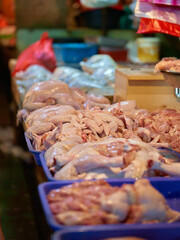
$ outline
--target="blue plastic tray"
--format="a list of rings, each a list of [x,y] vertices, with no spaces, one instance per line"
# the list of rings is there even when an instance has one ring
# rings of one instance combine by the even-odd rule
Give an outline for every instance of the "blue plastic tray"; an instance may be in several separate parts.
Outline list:
[[[128,226],[130,227],[127,229],[119,228],[119,226],[102,227],[98,229],[86,229],[85,227],[77,230],[62,231],[58,231],[54,234],[52,235],[51,240],[100,240],[108,238],[116,237],[120,237],[131,236],[143,238],[149,240],[179,240],[180,238],[179,223],[175,223],[173,224],[169,224],[166,228],[162,223],[160,227],[159,224],[155,225],[152,226],[152,224],[148,225]]]
[[[164,153],[166,151],[172,153],[173,155],[178,157],[180,161],[180,153],[177,152],[172,149],[164,147],[161,147],[157,149],[162,150],[162,154],[164,150]]]
[[[46,161],[44,157],[45,152],[41,152],[39,156],[40,163],[48,180],[49,181],[58,181],[55,179],[54,178],[49,170],[48,165],[47,167]]]
[[[47,166],[44,156],[45,152],[41,152],[43,153],[40,153],[39,157],[40,159],[40,163],[49,182],[50,181],[54,181],[58,182],[56,181],[63,183],[63,182],[67,182],[71,183],[76,181],[78,180],[59,180],[55,179],[49,170],[49,168]],[[180,182],[180,177],[150,177],[146,179],[149,179],[151,182],[151,180],[155,181],[159,181],[160,178],[160,181],[169,181],[174,180],[172,179],[179,180]],[[122,178],[124,179],[117,178],[117,180],[119,180],[123,182],[134,182],[135,180],[136,179],[130,178]],[[172,151],[180,158],[180,154],[172,150],[167,148],[163,148],[163,150]],[[110,179],[105,179],[108,180],[112,180]]]
[[[41,163],[40,158],[40,154],[46,151],[38,151],[34,150],[32,144],[31,145],[31,141],[26,135],[26,133],[24,133],[26,142],[29,150],[33,155],[34,158],[36,163],[38,166],[42,166]]]
[[[39,194],[46,218],[48,223],[53,230],[61,230],[80,229],[84,226],[83,225],[69,226],[62,225],[57,222],[54,217],[49,207],[49,205],[46,197],[47,195],[51,190],[60,188],[66,185],[70,184],[70,180],[62,183],[58,182],[48,182],[40,184],[38,187]],[[180,180],[174,179],[172,179],[173,181],[166,180],[162,178],[161,178],[157,181],[158,180],[153,180],[152,179],[151,184],[164,195],[170,207],[175,210],[180,211]],[[142,224],[110,224],[108,225],[104,225],[86,226],[86,229],[92,229],[97,230],[101,228],[102,226],[105,229],[110,226],[111,227],[117,227],[120,229],[125,229],[127,230],[135,227],[137,228],[141,228]],[[161,227],[168,228],[171,226],[178,226],[180,231],[180,223],[170,223],[172,224],[164,223],[159,223],[157,224],[143,224],[144,227],[149,227],[153,227],[157,228],[159,225],[160,229]],[[125,183],[124,178],[123,180],[117,179],[113,180],[109,180],[106,182],[108,182],[113,186],[120,186]],[[126,178],[126,182],[131,184],[135,181],[128,181]],[[162,237],[161,240],[163,239]]]
[[[56,59],[58,62],[71,63],[78,63],[84,59],[92,56],[98,53],[98,46],[94,44],[84,43],[56,43],[58,44],[53,44],[54,52],[55,50]]]

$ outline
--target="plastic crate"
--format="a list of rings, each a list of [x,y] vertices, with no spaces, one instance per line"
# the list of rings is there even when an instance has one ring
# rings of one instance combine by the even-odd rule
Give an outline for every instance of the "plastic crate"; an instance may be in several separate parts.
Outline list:
[[[180,223],[167,223],[145,224],[122,224],[124,223],[118,224],[107,224],[86,226],[84,225],[66,226],[58,223],[55,219],[49,207],[49,205],[46,197],[49,192],[54,189],[57,189],[70,184],[68,181],[62,183],[58,182],[49,182],[40,184],[38,187],[39,194],[44,212],[48,223],[53,230],[69,230],[74,229],[78,230],[81,229],[82,231],[85,226],[87,230],[92,229],[96,231],[101,228],[106,229],[110,227],[118,227],[120,230],[123,229],[127,231],[130,229],[134,228],[138,229],[144,227],[161,228],[163,227],[164,229],[175,226],[175,227],[180,228]],[[151,180],[151,184],[159,191],[163,194],[166,199],[168,204],[171,208],[175,210],[180,211],[180,180],[174,179],[169,180],[167,179],[160,178],[157,182],[157,180]],[[131,184],[135,181],[132,181],[116,179],[117,180],[106,180],[113,186],[120,186],[126,182]],[[164,240],[164,238],[160,238],[162,239]]]
[[[84,59],[84,58],[88,58],[98,53],[98,46],[94,44],[82,43],[57,43],[52,45],[54,49],[57,62],[72,63],[78,63]]]

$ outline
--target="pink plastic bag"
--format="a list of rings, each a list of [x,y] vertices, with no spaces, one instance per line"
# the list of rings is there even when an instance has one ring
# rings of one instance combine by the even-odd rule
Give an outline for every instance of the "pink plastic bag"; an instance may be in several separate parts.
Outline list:
[[[16,72],[23,71],[28,67],[35,64],[40,65],[44,67],[53,72],[56,67],[56,60],[54,51],[52,45],[52,39],[48,37],[48,33],[46,32],[45,31],[42,35],[40,40],[36,42],[31,45],[26,49],[22,52],[18,58],[15,68],[12,74],[13,75],[15,75]]]
[[[145,18],[154,19],[167,22],[176,24],[180,24],[180,7],[167,6],[161,5],[157,5],[152,3],[146,2],[142,2],[138,0],[137,1],[135,11],[135,16],[142,18]]]
[[[139,1],[152,3],[156,4],[159,4],[173,6],[180,6],[180,0],[141,0]]]

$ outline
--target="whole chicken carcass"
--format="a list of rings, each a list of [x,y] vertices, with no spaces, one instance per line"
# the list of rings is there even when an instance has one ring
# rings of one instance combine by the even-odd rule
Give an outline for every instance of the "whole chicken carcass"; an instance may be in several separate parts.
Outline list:
[[[46,107],[44,106],[50,105],[54,105],[58,104],[65,105],[69,105],[75,108],[76,109],[82,109],[88,105],[86,104],[85,104],[88,100],[91,101],[91,107],[97,106],[95,105],[98,104],[105,104],[109,105],[110,103],[108,99],[103,97],[97,97],[93,96],[93,100],[91,94],[90,96],[86,95],[83,91],[77,88],[71,88],[65,83],[61,81],[53,80],[49,80],[49,81],[37,83],[33,84],[26,94],[23,103],[23,108],[27,110],[25,111],[31,112],[39,108]]]
[[[30,112],[42,107],[49,105],[61,104],[62,105],[70,105],[76,108],[77,109],[81,109],[82,107],[80,103],[76,101],[75,96],[74,98],[73,92],[68,86],[67,84],[61,81],[51,80],[48,81],[34,84],[33,85],[28,91],[25,96],[23,103],[23,108]]]

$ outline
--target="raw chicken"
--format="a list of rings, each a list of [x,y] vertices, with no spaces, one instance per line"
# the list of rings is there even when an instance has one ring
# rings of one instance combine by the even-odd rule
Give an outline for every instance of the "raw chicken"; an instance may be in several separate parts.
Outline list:
[[[125,184],[120,187],[113,187],[103,180],[77,182],[59,189],[51,190],[47,196],[50,208],[57,222],[66,225],[95,225],[113,223],[147,223],[170,222],[180,221],[180,213],[170,208],[167,203],[163,195],[153,187],[147,179],[137,180],[134,184]]]
[[[67,105],[60,105],[56,104],[58,105],[47,106],[36,110],[32,112],[26,117],[25,122],[27,128],[28,128],[37,123],[51,122],[52,123],[56,125],[56,124],[60,122],[61,117],[65,117],[64,116],[76,114],[76,110],[71,106]]]
[[[164,58],[159,62],[155,65],[155,72],[170,70],[173,71],[180,72],[180,59],[177,59],[173,57],[168,57],[170,58]]]
[[[154,169],[159,171],[159,175],[161,172],[168,176],[170,172],[166,173],[166,171],[161,171],[161,168],[157,169],[155,168],[155,164],[159,163],[170,164],[174,164],[173,161],[162,156],[160,151],[148,144],[138,141],[130,139],[118,138],[108,138],[103,140],[91,143],[90,142],[78,145],[72,148],[65,152],[62,152],[61,148],[56,148],[55,154],[53,153],[53,161],[50,156],[49,151],[54,152],[50,148],[45,155],[45,160],[54,164],[55,169],[59,169],[55,173],[54,178],[60,180],[85,179],[118,178],[139,178],[147,176],[154,176],[155,174],[159,177],[158,172],[154,172]],[[180,176],[180,170],[179,173]]]
[[[157,147],[171,147],[174,151],[180,152],[180,111],[173,109],[162,109],[151,112],[145,109],[137,109],[139,110],[134,109],[134,110],[125,113],[123,117],[125,120],[125,116],[130,124],[127,125],[127,120],[126,122],[126,129],[124,129],[122,133],[122,137],[129,138],[140,139]],[[123,114],[122,111],[115,111],[115,116],[121,119]]]
[[[70,105],[77,109],[81,109],[82,107],[81,103],[77,102],[74,96],[73,95],[73,91],[69,88],[67,84],[61,81],[49,80],[49,81],[38,83],[33,84],[33,85],[28,91],[25,96],[23,103],[23,108],[30,112],[42,107],[49,105],[61,104],[62,105]]]
[[[136,109],[137,105],[136,107],[136,101],[134,100],[130,100],[128,101],[122,101],[111,105],[106,107],[105,110],[109,111],[115,114],[117,113],[115,112],[121,111],[126,112],[130,112]]]
[[[67,84],[61,81],[53,80],[49,80],[49,81],[37,83],[33,84],[26,94],[23,103],[23,107],[27,112],[31,112],[37,109],[44,107],[48,105],[54,105],[58,104],[65,105],[69,105],[75,108],[76,109],[82,109],[87,107],[92,108],[97,105],[98,107],[98,105],[102,108],[103,108],[111,103],[110,102],[107,98],[100,96],[96,97],[98,96],[87,95],[81,90],[77,88],[69,88]]]
[[[92,110],[86,110],[76,111],[76,114],[72,114],[62,115],[60,110],[60,114],[54,115],[54,113],[51,115],[47,112],[48,114],[41,112],[42,116],[36,116],[35,112],[39,113],[42,110],[37,110],[31,113],[26,122],[28,124],[32,126],[28,130],[28,135],[31,139],[34,147],[36,146],[35,150],[42,151],[40,150],[48,148],[53,144],[58,141],[64,141],[71,140],[75,141],[79,143],[96,141],[106,137],[113,136],[118,137],[122,128],[124,128],[124,124],[123,121],[114,116],[111,112],[105,111],[90,109]],[[44,126],[45,122],[51,123],[55,126],[61,126],[58,128],[56,128],[58,131],[56,134],[54,128],[52,130],[44,131]],[[52,134],[51,131],[53,131],[56,137],[53,142],[47,141],[48,136]],[[37,137],[36,132],[37,126],[33,126],[38,124],[38,133],[41,125],[42,123],[42,134]],[[65,110],[74,112],[73,109],[66,109],[65,107],[64,113]],[[44,118],[48,119],[44,122],[40,120]],[[35,124],[31,124],[33,119],[34,123]],[[45,107],[47,111],[48,107]],[[60,107],[63,109],[63,106]]]

